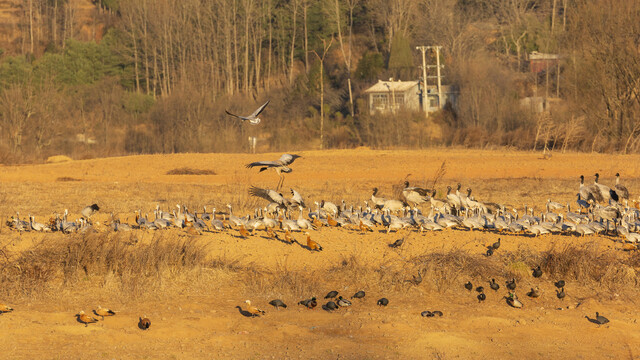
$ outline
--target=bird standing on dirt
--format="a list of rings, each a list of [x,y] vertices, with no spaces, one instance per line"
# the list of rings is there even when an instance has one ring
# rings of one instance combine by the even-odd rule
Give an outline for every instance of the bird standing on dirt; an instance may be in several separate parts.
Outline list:
[[[113,311],[109,309],[105,308],[103,308],[99,305],[97,309],[94,310],[94,314],[98,316],[101,316],[102,320],[104,320],[104,317],[107,316],[114,316],[116,313]]]
[[[377,303],[378,306],[387,306],[389,302],[390,301],[386,298],[382,298],[378,300]]]
[[[229,115],[237,118],[241,120],[243,121],[241,122],[248,121],[251,125],[255,125],[260,124],[261,120],[258,116],[266,107],[270,102],[270,100],[268,100],[251,114],[247,116],[242,116],[231,113],[225,109],[225,113]]]
[[[301,158],[302,156],[295,154],[283,154],[278,160],[274,161],[265,161],[253,162],[246,165],[246,168],[260,167],[259,173],[270,168],[274,169],[280,178],[276,190],[279,190],[283,184],[284,180],[284,176],[283,173],[291,173],[292,169],[289,167],[297,158]]]
[[[492,279],[489,283],[491,289],[495,291],[496,291],[500,288],[499,283],[498,285],[495,281],[495,279]]]
[[[365,292],[361,290],[361,291],[356,292],[352,297],[352,298],[356,298],[360,299],[364,298],[366,294],[365,293]]]
[[[337,304],[333,301],[330,301],[326,303],[328,304],[323,305],[322,308],[327,311],[333,311],[339,308]]]
[[[539,278],[541,277],[543,272],[542,271],[540,266],[537,266],[537,268],[532,269],[532,274],[534,278]]]
[[[556,292],[558,299],[564,299],[566,295],[565,290],[564,292],[564,288],[562,288],[561,291],[556,290]]]
[[[403,243],[404,242],[404,238],[403,238],[396,240],[394,243],[387,245],[392,248],[396,248],[400,247]]]
[[[275,299],[269,302],[269,304],[273,306],[277,309],[279,310],[280,307],[287,308],[287,306],[282,300],[278,299]]]
[[[0,315],[7,312],[12,312],[14,309],[6,305],[2,304],[0,304]]]
[[[501,243],[501,238],[498,238],[498,241],[493,243],[491,246],[494,250],[496,250],[500,247]]]
[[[151,322],[146,316],[146,315],[141,316],[143,317],[139,317],[139,321],[138,326],[141,330],[147,330],[150,328]]]
[[[345,299],[341,296],[339,296],[337,302],[337,304],[341,307],[347,307],[352,305],[352,304],[349,300]]]
[[[332,298],[336,298],[334,297],[338,296],[338,291],[331,291],[323,298],[327,299]]]
[[[87,206],[83,209],[82,209],[81,213],[84,218],[88,220],[90,219],[92,215],[94,215],[98,210],[99,212],[100,208],[97,204],[94,203],[94,204]]]
[[[312,309],[316,307],[317,306],[317,302],[316,297],[312,297],[311,299],[307,299],[301,301],[297,304],[305,306],[308,309]]]
[[[553,284],[558,288],[563,288],[565,285],[567,283],[563,280],[559,280]]]
[[[526,295],[532,298],[537,298],[541,295],[540,294],[538,287],[534,288],[536,289],[532,288]]]
[[[323,249],[318,243],[312,240],[309,233],[308,232],[304,233],[307,235],[307,246],[310,250],[315,251],[322,251]]]
[[[252,305],[250,300],[246,300],[245,302],[247,305],[247,310],[253,317],[257,317],[266,313],[265,312],[261,310],[255,306]]]
[[[514,293],[509,293],[509,295],[505,297],[506,299],[507,304],[515,308],[521,308],[524,306],[523,305],[518,299],[516,294]]]
[[[507,281],[506,284],[507,289],[511,290],[511,291],[515,290],[517,285],[514,277],[511,281]]]
[[[85,314],[84,311],[80,311],[79,313],[75,315],[77,319],[78,322],[86,324],[85,325],[85,327],[87,327],[89,323],[94,323],[98,322],[98,319],[94,318],[91,316]]]
[[[464,285],[465,289],[469,290],[470,292],[473,288],[473,286],[471,282],[470,281],[468,282]]]

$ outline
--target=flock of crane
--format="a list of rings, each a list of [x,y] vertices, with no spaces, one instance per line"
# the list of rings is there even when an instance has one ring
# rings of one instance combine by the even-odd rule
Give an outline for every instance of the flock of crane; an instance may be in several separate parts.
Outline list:
[[[636,207],[629,206],[629,191],[620,182],[620,175],[616,173],[616,181],[613,187],[600,184],[597,172],[593,184],[585,185],[584,176],[580,176],[580,182],[573,211],[570,203],[564,205],[548,199],[544,206],[546,211],[536,214],[533,209],[525,205],[522,212],[495,203],[479,201],[471,194],[472,190],[461,191],[461,183],[454,189],[449,185],[443,198],[436,198],[436,190],[410,186],[409,182],[405,181],[401,199],[386,199],[378,195],[378,189],[374,188],[370,198],[361,205],[347,204],[344,200],[337,204],[323,200],[314,202],[315,210],[307,204],[300,192],[290,188],[287,197],[279,191],[284,181],[284,174],[292,172],[291,165],[300,155],[284,154],[277,160],[254,162],[246,165],[247,169],[257,167],[262,171],[272,168],[279,175],[279,181],[276,190],[251,187],[248,194],[268,201],[264,207],[257,208],[253,213],[243,217],[235,215],[231,204],[226,205],[227,211],[219,213],[215,207],[209,212],[205,206],[202,212],[190,212],[187,207],[178,205],[171,211],[165,211],[157,205],[152,218],[140,210],[135,211],[135,224],[124,223],[112,215],[112,220],[107,224],[115,231],[129,231],[135,229],[155,230],[177,228],[200,234],[204,232],[221,232],[235,229],[240,237],[248,237],[259,231],[266,231],[266,236],[294,244],[293,232],[306,231],[308,249],[321,251],[322,247],[310,239],[309,231],[324,226],[350,228],[362,232],[378,230],[392,232],[416,230],[421,231],[437,231],[452,228],[530,234],[537,236],[552,233],[587,235],[603,233],[620,235],[631,243],[640,242],[640,236],[638,232],[640,212],[636,201],[632,202]],[[69,221],[67,209],[63,214],[51,217],[47,223],[36,222],[34,217],[29,215],[28,221],[21,219],[19,213],[7,221],[8,227],[20,231],[60,231],[65,233],[82,232],[96,228],[90,217],[101,209],[96,203],[81,210],[81,217],[74,221]],[[282,239],[277,233],[278,229],[285,234]]]

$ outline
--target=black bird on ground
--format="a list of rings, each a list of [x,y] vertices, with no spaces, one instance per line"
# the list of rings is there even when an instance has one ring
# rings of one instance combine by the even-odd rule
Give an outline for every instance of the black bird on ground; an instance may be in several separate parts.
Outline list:
[[[532,274],[534,278],[539,278],[541,277],[543,272],[542,271],[540,266],[538,265],[537,267],[532,269]]]
[[[596,313],[596,317],[594,318],[590,318],[587,316],[584,317],[588,319],[587,320],[591,322],[599,325],[603,325],[607,323],[609,323],[609,319],[601,315],[597,312]]]
[[[517,285],[516,284],[515,277],[514,279],[513,277],[511,281],[507,281],[506,284],[507,289],[512,290],[512,291],[515,290]]]
[[[382,298],[377,301],[377,305],[382,306],[387,306],[389,302],[390,301],[386,298]]]
[[[565,285],[567,283],[563,280],[559,280],[553,284],[558,288],[563,288]]]
[[[498,237],[498,241],[493,243],[492,246],[493,249],[496,250],[500,247],[501,243],[501,239],[499,238]]]
[[[439,317],[443,316],[443,313],[441,311],[437,310],[436,310],[431,313],[435,316],[441,316]]]
[[[484,292],[484,288],[481,286],[480,286],[475,289],[475,290],[480,293],[483,292]]]
[[[403,243],[404,242],[404,238],[403,238],[396,240],[394,243],[387,245],[392,248],[396,248],[400,247]]]
[[[338,309],[338,307],[336,303],[332,301],[329,301],[328,303],[322,306],[323,309],[327,311],[332,311]]]
[[[308,299],[300,301],[298,304],[307,307],[308,309],[312,309],[316,307],[317,306],[317,302],[315,297],[310,298],[312,299]]]
[[[359,291],[355,293],[352,297],[352,298],[356,298],[361,299],[365,297],[365,292],[363,291]]]
[[[275,299],[271,301],[270,300],[269,304],[275,307],[277,308],[275,309],[279,309],[280,307],[287,308],[287,306],[282,300],[278,299]]]
[[[498,285],[495,281],[495,279],[493,279],[488,283],[490,284],[490,288],[495,291],[496,291],[500,288],[499,283]]]
[[[334,297],[338,296],[338,291],[331,291],[323,298],[327,299],[332,298],[336,298]]]
[[[471,282],[470,281],[468,282],[463,286],[468,290],[471,291],[473,288],[473,286]]]
[[[556,290],[557,296],[560,300],[561,299],[565,298],[566,294],[565,293],[564,288],[562,288],[561,291]]]
[[[421,314],[422,317],[434,317],[434,314],[430,311],[423,311]]]
[[[477,295],[478,300],[482,302],[483,301],[486,299],[486,295],[483,293],[481,293]]]
[[[493,247],[490,246],[487,248],[486,255],[488,257],[492,256],[494,252]]]

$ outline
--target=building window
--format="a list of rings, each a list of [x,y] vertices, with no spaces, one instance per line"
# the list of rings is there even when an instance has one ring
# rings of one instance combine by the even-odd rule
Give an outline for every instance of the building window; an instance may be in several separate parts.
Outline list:
[[[387,108],[388,98],[386,94],[381,94],[377,93],[379,94],[372,94],[372,108],[375,109],[383,109]]]

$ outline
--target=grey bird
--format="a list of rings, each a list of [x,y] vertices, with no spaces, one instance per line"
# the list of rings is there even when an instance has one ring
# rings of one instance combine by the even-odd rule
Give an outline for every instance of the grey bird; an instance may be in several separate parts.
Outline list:
[[[100,208],[97,204],[94,203],[94,204],[87,206],[81,211],[82,216],[87,219],[90,219],[92,215],[94,215],[98,210],[99,212]]]
[[[338,291],[331,291],[323,298],[327,299],[332,298],[336,298],[334,297],[338,296]]]
[[[282,300],[278,299],[275,299],[269,302],[269,304],[273,306],[277,309],[281,308],[279,307],[287,308],[287,306]]]
[[[279,190],[284,181],[284,177],[283,173],[291,173],[292,169],[289,167],[296,159],[302,156],[295,154],[283,154],[278,160],[274,161],[265,161],[253,162],[246,165],[246,168],[260,167],[259,173],[270,168],[274,169],[280,178],[277,188]]]
[[[337,304],[333,301],[329,301],[327,304],[323,305],[322,304],[322,309],[328,311],[333,311],[339,308]]]
[[[270,102],[271,101],[267,101],[257,109],[251,114],[247,116],[242,116],[231,113],[229,111],[225,110],[226,114],[237,118],[243,121],[249,121],[250,124],[255,125],[260,124],[261,120],[258,116],[266,107]]]

